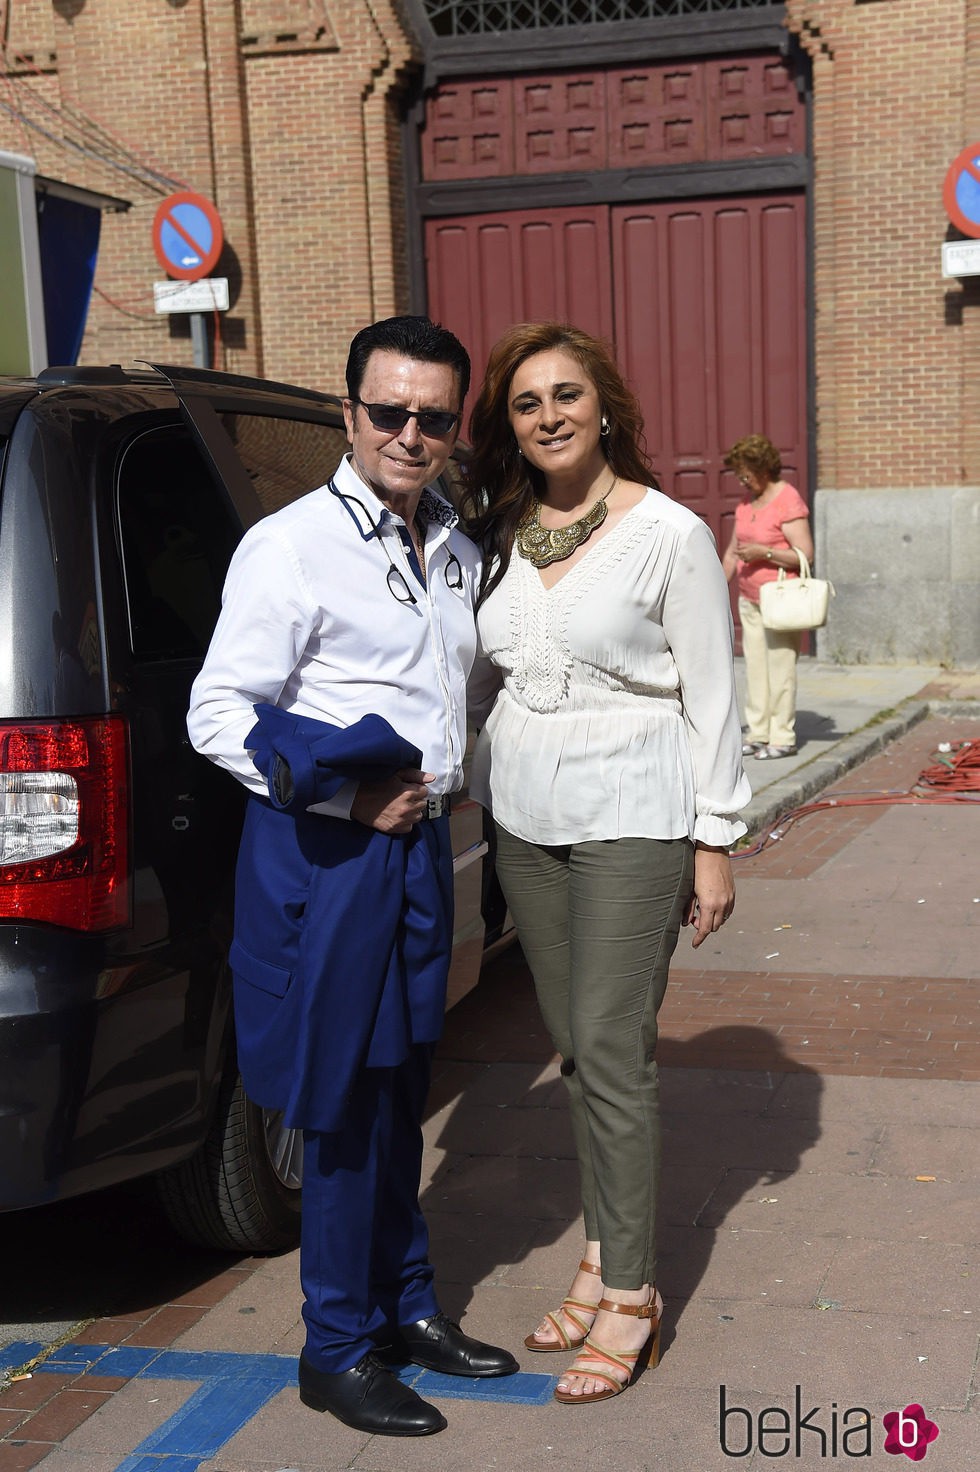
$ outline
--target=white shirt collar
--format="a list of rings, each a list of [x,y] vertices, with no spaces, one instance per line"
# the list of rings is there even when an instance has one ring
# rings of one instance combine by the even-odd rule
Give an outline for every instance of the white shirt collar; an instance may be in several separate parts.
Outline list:
[[[328,486],[350,515],[363,539],[368,541],[388,521],[403,525],[402,518],[394,515],[357,473],[348,454],[341,461]],[[457,526],[458,516],[450,503],[431,486],[426,486],[421,495],[418,509],[423,519],[449,529]]]

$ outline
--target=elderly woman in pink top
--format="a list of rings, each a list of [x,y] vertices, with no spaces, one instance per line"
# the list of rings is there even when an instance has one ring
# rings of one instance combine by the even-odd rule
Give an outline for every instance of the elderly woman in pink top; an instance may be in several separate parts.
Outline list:
[[[796,488],[781,479],[780,453],[767,437],[755,434],[738,440],[724,459],[750,495],[736,508],[734,532],[722,560],[729,582],[737,573],[738,601],[746,675],[746,735],[742,755],[763,759],[783,758],[796,753],[796,669],[801,633],[769,630],[762,625],[759,603],[761,585],[778,577],[780,568],[798,577],[801,553],[812,563],[814,552],[807,507]]]

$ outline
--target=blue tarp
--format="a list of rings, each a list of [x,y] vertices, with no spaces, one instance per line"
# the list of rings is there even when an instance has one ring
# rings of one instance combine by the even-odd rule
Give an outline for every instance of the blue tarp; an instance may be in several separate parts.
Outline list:
[[[102,214],[99,208],[46,193],[39,193],[37,201],[38,223],[48,362],[54,365],[74,365],[77,361],[83,336],[95,272]]]

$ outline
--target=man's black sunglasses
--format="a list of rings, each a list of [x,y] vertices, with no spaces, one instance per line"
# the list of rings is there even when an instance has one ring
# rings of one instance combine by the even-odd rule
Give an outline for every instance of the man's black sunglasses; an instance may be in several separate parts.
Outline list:
[[[427,409],[412,411],[397,405],[368,403],[355,397],[351,402],[364,408],[374,428],[391,433],[399,433],[412,418],[416,419],[421,433],[436,436],[448,434],[456,424],[460,417],[459,413],[445,410]]]

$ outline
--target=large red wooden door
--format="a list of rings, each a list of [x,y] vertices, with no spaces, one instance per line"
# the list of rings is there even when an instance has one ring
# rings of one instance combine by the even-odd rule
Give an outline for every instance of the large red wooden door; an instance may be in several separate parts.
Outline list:
[[[785,475],[806,497],[806,291],[803,195],[786,194],[616,207],[611,212],[615,293],[615,339],[620,363],[644,407],[648,451],[663,486],[706,519],[722,550],[727,543],[741,488],[723,464],[724,453],[736,439],[753,432],[765,433],[781,451]]]
[[[425,230],[430,315],[455,331],[471,352],[477,383],[497,335],[514,321],[564,319],[614,342],[620,365],[641,400],[651,460],[665,490],[698,512],[713,530],[720,550],[727,544],[740,487],[721,462],[735,439],[752,432],[766,433],[781,450],[786,476],[806,495],[806,304],[804,196],[801,192],[649,204],[517,211],[429,220]]]
[[[610,242],[607,206],[593,206],[580,209],[559,208],[434,219],[426,223],[426,256],[429,314],[457,333],[472,355],[475,382],[479,384],[491,347],[506,327],[522,321],[567,320],[594,334],[610,339],[613,333]]]

